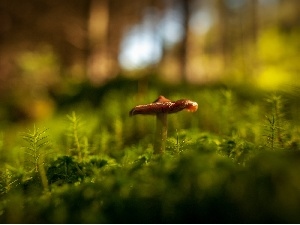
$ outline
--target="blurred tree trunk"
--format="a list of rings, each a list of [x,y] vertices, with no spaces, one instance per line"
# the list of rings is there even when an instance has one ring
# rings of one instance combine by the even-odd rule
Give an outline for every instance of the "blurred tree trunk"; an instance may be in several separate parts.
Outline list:
[[[183,38],[180,44],[179,51],[180,72],[181,80],[184,82],[188,81],[187,80],[187,76],[188,56],[188,46],[189,32],[189,28],[190,8],[190,0],[180,0],[181,2],[182,8],[183,28]]]
[[[258,4],[257,0],[252,0],[237,7],[234,7],[228,3],[228,4],[223,0],[216,0],[216,7],[218,11],[218,18],[219,50],[223,66],[223,74],[231,80],[241,81],[250,80],[257,66],[256,57],[256,48],[258,24],[257,9],[258,11]]]
[[[109,5],[109,0],[91,0],[90,7],[90,12],[88,24],[88,31],[89,53],[87,65],[87,75],[91,82],[95,84],[101,84],[107,77],[110,73],[108,41],[108,27],[110,18]]]
[[[227,46],[227,33],[228,29],[227,18],[227,12],[224,0],[217,0],[217,9],[219,16],[218,23],[219,37],[219,51],[220,51],[223,63],[223,67],[226,71],[226,67],[225,67],[228,63]]]
[[[256,74],[258,64],[257,59],[257,37],[259,25],[258,12],[258,2],[257,0],[254,0],[250,1],[250,16],[251,18],[250,31],[252,35],[251,36],[251,43],[250,62],[250,70],[251,78],[249,79],[253,78],[254,74]]]
[[[252,40],[253,44],[256,44],[257,40],[258,24],[258,4],[257,0],[253,0],[249,2],[251,3],[250,8],[252,20],[251,19],[252,23],[251,25],[252,35]]]

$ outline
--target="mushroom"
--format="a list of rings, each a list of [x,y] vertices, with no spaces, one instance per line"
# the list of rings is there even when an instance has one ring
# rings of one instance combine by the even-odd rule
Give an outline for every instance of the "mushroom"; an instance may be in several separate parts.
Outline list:
[[[191,112],[195,112],[198,108],[198,104],[193,101],[185,99],[181,99],[176,101],[172,101],[168,99],[163,96],[159,96],[154,102],[149,104],[143,105],[138,105],[133,108],[129,113],[130,117],[138,114],[147,115],[156,115],[156,130],[154,144],[154,154],[163,154],[165,150],[165,147],[167,135],[167,115],[171,113],[175,113],[180,111],[184,109]]]

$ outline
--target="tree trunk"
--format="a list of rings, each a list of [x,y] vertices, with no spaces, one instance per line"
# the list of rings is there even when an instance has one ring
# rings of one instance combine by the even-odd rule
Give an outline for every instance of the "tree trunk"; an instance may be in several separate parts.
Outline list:
[[[188,43],[189,31],[189,27],[190,9],[190,0],[181,0],[182,9],[183,23],[183,37],[182,41],[180,45],[179,53],[180,69],[180,75],[182,79],[180,79],[184,82],[188,81],[187,80],[187,76],[188,56]]]
[[[107,44],[108,42],[108,26],[110,17],[109,12],[109,0],[91,0],[90,9],[90,15],[88,25],[89,54],[87,66],[87,75],[91,82],[95,84],[100,84],[109,76],[110,72],[109,57]]]

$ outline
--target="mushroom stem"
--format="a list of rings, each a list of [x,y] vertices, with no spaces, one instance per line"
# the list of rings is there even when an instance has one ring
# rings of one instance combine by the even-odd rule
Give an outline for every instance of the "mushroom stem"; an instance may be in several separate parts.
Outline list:
[[[165,150],[167,135],[167,113],[157,113],[156,116],[156,130],[154,144],[154,154],[162,154],[166,151]]]

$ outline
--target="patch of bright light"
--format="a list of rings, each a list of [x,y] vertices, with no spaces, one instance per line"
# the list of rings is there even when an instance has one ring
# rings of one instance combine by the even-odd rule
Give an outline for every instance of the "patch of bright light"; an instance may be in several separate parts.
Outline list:
[[[129,70],[143,68],[158,63],[162,56],[163,47],[168,47],[174,45],[182,40],[184,31],[182,22],[183,20],[181,9],[179,3],[171,6],[161,18],[159,13],[156,9],[148,8],[145,12],[144,17],[141,23],[133,27],[124,37],[121,44],[121,49],[119,57],[119,61],[122,67]]]
[[[122,43],[121,48],[121,52],[119,58],[122,67],[126,69],[137,69],[145,67],[149,65],[157,63],[162,57],[162,50],[161,45],[160,38],[152,32],[152,30],[144,28],[141,26],[135,26],[125,37]]]
[[[182,15],[178,10],[174,9],[171,9],[166,12],[166,14],[158,26],[159,26],[160,34],[162,38],[167,46],[170,46],[179,42],[183,37],[183,28],[182,19],[183,21]]]
[[[279,68],[275,67],[266,67],[259,76],[257,80],[257,83],[260,88],[268,90],[275,90],[283,86],[284,85],[292,82],[292,77],[290,74],[283,70]]]
[[[210,11],[208,10],[200,10],[196,12],[192,15],[192,16],[189,24],[192,30],[196,33],[200,35],[205,34],[211,27],[214,21],[212,20],[214,20]]]

